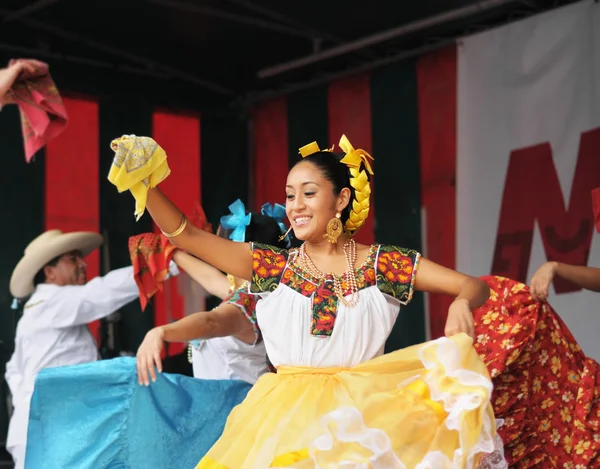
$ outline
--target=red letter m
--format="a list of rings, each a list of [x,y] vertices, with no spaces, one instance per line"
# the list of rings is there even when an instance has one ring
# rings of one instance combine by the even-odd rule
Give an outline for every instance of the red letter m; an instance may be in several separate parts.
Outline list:
[[[492,273],[521,281],[527,281],[533,234],[534,222],[538,222],[547,259],[578,265],[587,265],[594,224],[591,197],[592,189],[600,186],[600,127],[581,134],[578,158],[571,191],[570,203],[566,206],[553,160],[551,146],[547,143],[516,150],[511,153],[504,191],[492,268]],[[553,284],[557,293],[576,292],[578,287],[558,278]]]

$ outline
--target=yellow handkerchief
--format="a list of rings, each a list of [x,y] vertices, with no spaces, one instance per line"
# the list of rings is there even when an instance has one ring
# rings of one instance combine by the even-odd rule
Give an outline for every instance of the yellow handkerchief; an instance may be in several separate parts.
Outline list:
[[[136,222],[142,216],[145,210],[148,190],[155,187],[170,175],[166,152],[150,137],[138,137],[134,135],[125,135],[112,141],[111,146],[115,155],[108,177],[109,181],[115,185],[120,193],[129,189],[136,201],[135,208]]]

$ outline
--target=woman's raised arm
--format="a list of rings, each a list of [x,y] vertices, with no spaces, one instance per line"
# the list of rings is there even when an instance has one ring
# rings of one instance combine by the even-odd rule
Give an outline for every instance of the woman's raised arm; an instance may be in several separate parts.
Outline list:
[[[200,229],[187,222],[182,212],[157,188],[148,190],[146,208],[158,226],[174,245],[181,249],[190,253],[209,264],[223,271],[245,280],[250,280],[252,273],[252,255],[248,243],[234,242],[217,236]]]

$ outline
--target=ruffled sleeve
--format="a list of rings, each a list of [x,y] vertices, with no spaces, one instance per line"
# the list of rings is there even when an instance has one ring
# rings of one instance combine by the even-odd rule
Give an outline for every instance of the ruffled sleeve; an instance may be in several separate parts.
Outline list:
[[[257,322],[256,313],[256,305],[259,299],[256,295],[249,294],[245,285],[235,290],[228,298],[223,301],[224,304],[230,304],[234,305],[243,313],[245,317],[251,324],[255,333],[255,339],[253,346],[261,340],[261,333]]]
[[[381,245],[378,252],[376,264],[376,278],[377,286],[381,292],[398,300],[401,304],[406,305],[412,300],[417,269],[419,261],[421,256],[419,252],[413,249],[402,248],[390,245]]]
[[[274,291],[279,284],[288,261],[288,251],[272,246],[256,243],[251,243],[253,262],[252,280],[249,286],[249,292],[255,294],[269,293]]]

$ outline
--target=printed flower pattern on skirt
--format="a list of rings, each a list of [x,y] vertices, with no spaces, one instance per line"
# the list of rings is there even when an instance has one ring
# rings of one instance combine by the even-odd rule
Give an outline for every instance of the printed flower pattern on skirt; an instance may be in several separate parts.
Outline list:
[[[494,393],[492,401],[497,418],[505,420],[499,432],[504,442],[506,458],[512,468],[554,468],[569,469],[600,468],[600,398],[599,394],[600,368],[597,362],[585,356],[568,328],[549,304],[533,300],[526,285],[509,279],[491,276],[482,278],[490,285],[491,294],[487,304],[474,311],[475,327],[475,348],[486,364],[494,382]]]

